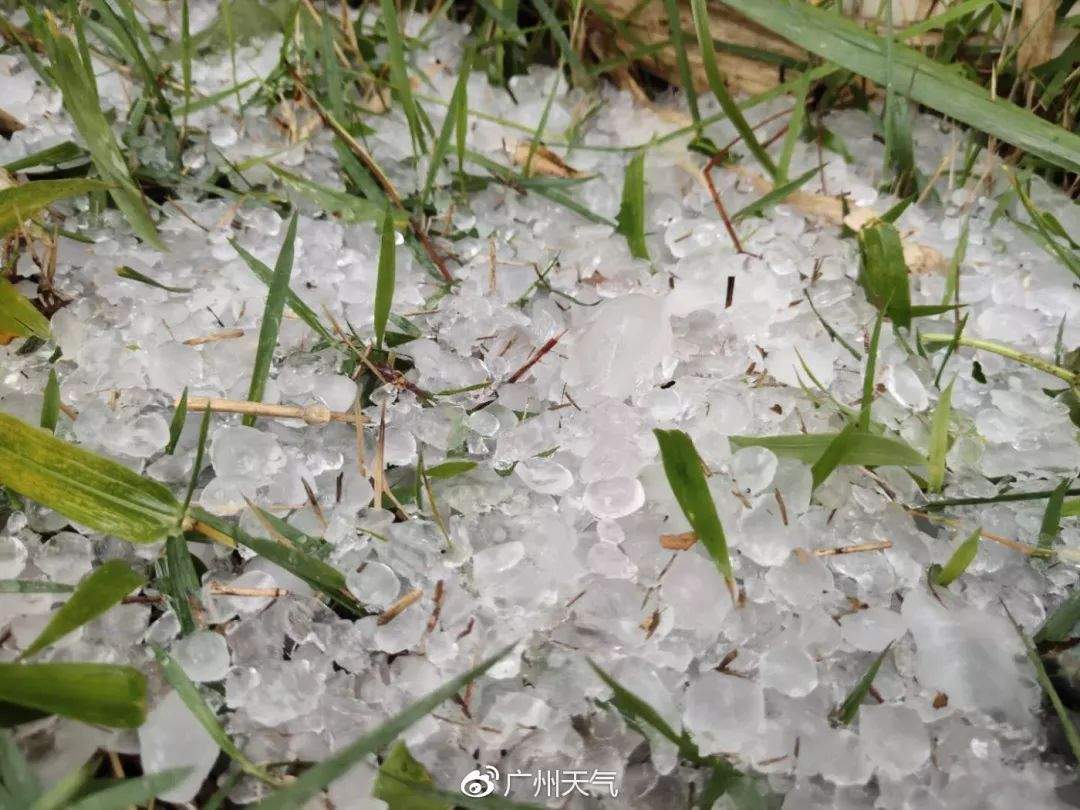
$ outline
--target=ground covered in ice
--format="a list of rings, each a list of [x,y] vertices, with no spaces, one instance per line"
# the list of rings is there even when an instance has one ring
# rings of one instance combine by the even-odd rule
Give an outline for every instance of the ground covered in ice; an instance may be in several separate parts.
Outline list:
[[[838,430],[843,409],[858,408],[874,310],[858,285],[859,247],[837,227],[784,203],[737,223],[744,253],[736,253],[698,171],[704,159],[687,151],[689,132],[648,145],[677,128],[678,98],[649,109],[608,85],[593,92],[557,90],[545,123],[547,145],[588,180],[551,186],[593,214],[592,221],[535,191],[493,181],[463,194],[453,187],[454,150],[438,177],[432,230],[456,283],[450,289],[400,243],[392,311],[419,331],[396,351],[412,363],[406,379],[368,388],[361,448],[352,426],[214,415],[195,502],[264,536],[245,498],[329,543],[328,558],[372,615],[355,621],[336,614],[305,583],[256,555],[193,542],[203,578],[199,632],[181,639],[177,617],[153,600],[120,605],[43,655],[45,659],[134,663],[153,679],[153,711],[138,732],[111,732],[55,718],[24,728],[19,737],[47,781],[68,772],[98,748],[139,756],[145,770],[191,764],[192,776],[163,798],[183,802],[218,785],[218,749],[157,672],[149,642],[165,645],[204,691],[229,733],[255,762],[315,762],[508,642],[520,646],[465,693],[409,729],[402,738],[439,785],[455,790],[467,772],[488,765],[517,774],[509,798],[561,807],[685,808],[703,779],[660,734],[635,730],[604,702],[612,693],[589,667],[590,658],[694,740],[702,755],[722,754],[789,808],[999,808],[1063,806],[1072,771],[1007,611],[1031,634],[1077,580],[1069,561],[1035,562],[1015,548],[984,540],[970,569],[948,589],[930,589],[926,573],[978,525],[998,537],[1036,544],[1044,500],[949,510],[950,524],[913,515],[925,499],[911,474],[897,467],[840,467],[812,496],[809,465],[758,447],[735,448],[728,437]],[[200,418],[190,415],[175,454],[163,454],[178,394],[246,399],[266,290],[228,241],[232,238],[271,267],[286,230],[288,198],[300,211],[291,288],[322,318],[371,341],[379,240],[376,224],[333,217],[281,181],[270,165],[337,189],[345,184],[331,135],[311,109],[292,99],[239,113],[232,93],[188,120],[195,139],[183,158],[191,179],[230,175],[239,197],[193,196],[162,207],[163,253],[138,243],[117,211],[89,212],[84,202],[61,204],[66,226],[92,241],[59,240],[54,287],[69,302],[51,318],[56,342],[27,353],[4,349],[0,409],[36,424],[49,367],[56,368],[64,407],[58,434],[183,491],[191,470]],[[915,127],[920,169],[928,176],[952,153],[931,194],[896,222],[907,241],[952,257],[969,214],[968,247],[958,272],[969,337],[985,337],[1052,359],[1053,345],[1080,345],[1079,297],[1072,275],[997,208],[1009,180],[981,164],[957,187],[964,133],[926,116]],[[1017,489],[1047,489],[1080,467],[1076,430],[1047,375],[994,354],[957,349],[940,382],[955,378],[946,497],[994,495],[1005,478]],[[103,560],[119,557],[148,572],[161,550],[82,531],[58,515],[34,507],[10,514],[0,536],[0,577],[75,582]],[[659,463],[653,428],[679,428],[694,438],[731,545],[738,603],[700,544],[679,552],[661,546],[661,537],[689,530]],[[878,354],[873,420],[925,453],[943,352],[921,356],[912,333],[884,326]],[[342,357],[287,309],[265,402],[351,411],[358,389]],[[897,201],[879,191],[883,151],[868,113],[842,110],[825,119],[849,157],[798,142],[790,176],[826,163],[802,191],[838,195],[882,213]],[[468,149],[505,167],[541,118],[557,72],[540,66],[510,81],[513,97],[476,72],[469,81]],[[27,126],[0,146],[0,163],[77,136],[56,91],[45,86],[20,54],[0,55],[5,108]],[[438,130],[454,84],[464,31],[439,21],[413,56],[423,105]],[[423,185],[428,164],[415,165],[405,118],[397,108],[370,118],[366,146],[404,195]],[[635,258],[615,227],[626,164],[638,144],[645,149],[648,260]],[[4,659],[13,659],[44,625],[56,596],[0,596]],[[595,797],[550,796],[534,775],[557,769],[614,772],[614,791],[600,781],[586,787]],[[373,808],[374,758],[332,786],[334,807]],[[829,715],[889,644],[871,694],[850,726],[833,725]],[[265,77],[278,61],[280,37],[237,50],[237,79]],[[713,176],[729,212],[761,196],[749,179],[722,167]],[[195,63],[196,90],[208,95],[233,84],[226,52]],[[101,101],[123,120],[133,87],[101,64]],[[948,268],[912,275],[914,303],[939,303]],[[1073,204],[1046,189],[1035,201],[1077,232]],[[451,459],[476,463],[444,468],[417,502],[412,483],[419,460],[429,470]],[[401,506],[376,493],[380,423],[385,424],[382,463]],[[250,804],[268,789],[245,777],[230,800]],[[422,595],[387,623],[375,616],[414,589]],[[786,110],[783,97],[754,108],[752,122]],[[925,332],[953,332],[949,315],[917,322]],[[133,145],[144,164],[165,159],[152,141]],[[714,143],[728,143],[735,131],[724,121],[707,128]],[[125,265],[180,293],[116,275]],[[1060,548],[1080,547],[1080,533],[1066,521]],[[195,29],[213,10],[194,4]],[[872,550],[814,554],[863,543]]]

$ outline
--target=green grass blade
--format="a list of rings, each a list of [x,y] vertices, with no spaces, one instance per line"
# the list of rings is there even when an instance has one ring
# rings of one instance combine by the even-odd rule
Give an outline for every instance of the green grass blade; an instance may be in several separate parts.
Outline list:
[[[1076,761],[1080,764],[1080,734],[1073,721],[1071,714],[1062,701],[1047,672],[1037,649],[1032,641],[1023,631],[1006,606],[1005,609],[1007,614],[1023,644],[1028,657],[1035,671],[1036,678],[1054,709],[1062,725],[1066,739]]]
[[[347,222],[379,222],[383,214],[383,209],[378,204],[353,194],[316,183],[286,170],[272,163],[268,163],[267,167],[290,189],[327,212],[340,217]],[[404,222],[405,214],[399,213],[397,218]]]
[[[1016,192],[1035,229],[1016,221],[1029,235],[1033,236],[1050,255],[1056,258],[1075,275],[1080,277],[1080,256],[1071,247],[1072,240],[1055,219],[1047,219],[1052,216],[1039,211],[1029,197],[1019,180],[1014,174],[1011,178]],[[1070,242],[1069,246],[1063,245],[1057,240],[1060,235]]]
[[[169,455],[173,454],[181,436],[186,420],[188,408],[188,388],[185,386],[170,422],[169,431],[169,440],[165,448],[165,453]]]
[[[75,587],[64,583],[59,583],[40,580],[30,580],[9,579],[0,581],[0,594],[54,593],[72,593]]]
[[[200,421],[200,428],[196,452],[188,485],[181,509],[181,515],[185,514],[190,506],[201,468],[207,440],[210,421],[211,410],[206,408]]]
[[[165,594],[179,622],[182,635],[187,635],[198,629],[191,603],[201,587],[186,540],[183,535],[175,534],[167,538],[164,558],[159,563],[161,574],[160,587]]]
[[[169,292],[178,293],[187,293],[192,291],[192,288],[168,286],[160,283],[128,266],[120,266],[116,268],[116,273],[119,277],[135,281],[159,289]]]
[[[752,154],[770,177],[777,177],[777,167],[761,144],[736,103],[728,91],[718,66],[708,23],[709,15],[705,0],[690,0],[690,3],[704,70],[709,86],[725,114],[731,122]]]
[[[734,578],[725,534],[703,471],[702,462],[690,437],[683,431],[656,429],[654,433],[659,444],[664,470],[670,486],[686,518],[711,556],[731,590],[734,586]]]
[[[1076,634],[1074,630],[1080,622],[1080,588],[1074,587],[1067,598],[1050,613],[1034,637],[1035,643],[1040,645],[1047,644],[1059,644],[1067,641]]]
[[[40,420],[40,427],[54,434],[58,423],[60,408],[60,392],[58,380],[54,368],[50,368],[49,375],[44,392]]]
[[[116,138],[100,107],[92,67],[82,56],[68,37],[60,33],[50,21],[44,44],[53,67],[52,73],[62,93],[64,106],[90,151],[92,159],[102,178],[111,184],[109,192],[114,201],[124,214],[136,235],[158,250],[164,248],[140,191],[135,184]]]
[[[42,787],[11,733],[0,733],[0,785],[4,794],[3,798],[7,800],[12,809],[19,807],[31,807],[34,802],[42,793]]]
[[[144,675],[131,667],[107,664],[62,662],[34,664],[16,663],[0,663],[0,700],[46,713],[59,715],[84,722],[116,728],[136,728],[145,720],[147,705],[147,687]]]
[[[145,583],[145,578],[120,560],[109,560],[86,576],[77,586],[69,599],[59,608],[39,635],[20,655],[20,659],[24,659],[53,644],[60,639],[107,611],[125,597]]]
[[[330,343],[336,343],[336,339],[328,328],[323,325],[317,314],[290,289],[286,295],[286,302],[293,313],[314,331]],[[266,285],[270,285],[274,275],[272,270],[242,247],[236,240],[230,240],[230,244],[237,252],[256,276]]]
[[[904,45],[894,44],[892,54],[892,77],[894,85],[915,101],[1072,172],[1080,172],[1080,137],[1007,101],[990,98],[986,89],[964,78],[957,72]],[[728,0],[727,5],[757,23],[815,54],[882,85],[887,82],[884,39],[839,15],[798,0]]]
[[[868,433],[858,433],[850,438],[840,463],[871,467],[892,465],[901,466],[917,466],[926,464],[926,459],[913,448],[900,440]],[[797,459],[809,465],[815,464],[840,433],[820,433],[816,434],[796,434],[761,437],[747,436],[732,436],[728,439],[734,449],[756,446],[768,448],[779,456]]]
[[[182,768],[167,770],[134,778],[120,780],[116,783],[96,790],[91,794],[66,805],[66,810],[126,810],[132,806],[148,804],[159,794],[167,791],[179,784],[188,776],[191,769]]]
[[[26,424],[9,415],[0,414],[0,484],[93,529],[135,542],[152,542],[163,538],[175,527],[180,515],[180,504],[166,487],[155,481],[140,476],[125,466],[62,441],[48,432]]]
[[[857,423],[849,423],[838,433],[834,437],[824,449],[820,456],[813,464],[811,468],[812,482],[812,490],[816,490],[828,477],[835,469],[843,464],[845,458],[850,455],[853,436],[859,429]]]
[[[451,136],[456,133],[457,137],[455,142],[459,172],[461,171],[464,157],[465,137],[467,133],[467,84],[471,69],[473,55],[470,49],[464,54],[443,124],[433,148],[427,174],[420,195],[420,205],[423,206],[431,192],[439,169],[449,150]]]
[[[289,286],[293,263],[295,238],[297,228],[298,214],[294,213],[289,223],[285,237],[278,255],[270,282],[261,325],[252,377],[248,394],[248,401],[261,402],[271,365]],[[256,420],[255,414],[244,415],[243,424],[252,427]]]
[[[897,93],[894,55],[896,46],[892,16],[892,4],[885,6],[886,29],[883,41],[885,66],[885,100],[883,112],[883,126],[885,146],[885,166],[893,170],[895,175],[892,187],[897,196],[906,196],[916,192],[916,173],[909,106],[907,100]]]
[[[869,692],[875,678],[892,644],[891,642],[874,661],[843,702],[836,709],[830,718],[834,725],[850,725],[857,715],[860,706]]]
[[[413,757],[406,744],[400,740],[391,749],[379,769],[372,792],[372,796],[385,802],[389,809],[400,808],[414,810],[452,810],[453,805],[437,799],[423,796],[421,790],[425,788],[430,789],[434,787],[434,781],[425,767]]]
[[[20,171],[41,166],[49,166],[56,167],[61,164],[88,157],[88,153],[72,141],[65,141],[59,144],[43,149],[21,158],[3,165],[4,169],[13,174]]]
[[[1071,483],[1071,479],[1063,479],[1048,499],[1040,527],[1038,546],[1043,549],[1050,549],[1059,534],[1065,497]]]
[[[108,188],[108,184],[97,180],[78,178],[42,180],[25,183],[0,190],[0,238],[6,236],[27,220],[35,216],[54,202],[58,200]]]
[[[389,720],[323,761],[311,767],[287,786],[279,790],[255,806],[257,810],[292,810],[301,806],[364,758],[392,742],[402,732],[435,709],[489,669],[513,649],[512,645],[501,650],[475,667],[446,683]]]
[[[181,73],[183,89],[183,129],[187,129],[187,120],[192,94],[192,41],[190,27],[189,0],[181,0],[181,39],[180,43],[181,61]]]
[[[870,429],[872,409],[874,397],[877,355],[883,318],[882,313],[879,311],[869,345],[864,372],[860,410],[858,420],[858,430],[865,433]]]
[[[700,137],[702,124],[695,87],[683,37],[679,7],[677,0],[664,0],[665,9],[669,27],[671,46],[674,51],[679,72],[680,82],[685,94],[696,134]]]
[[[195,684],[191,681],[181,666],[163,648],[156,644],[150,644],[155,656],[165,678],[179,696],[194,717],[218,746],[223,751],[245,772],[267,782],[275,782],[265,770],[248,759],[224,730],[213,711],[204,700]]]
[[[382,347],[393,298],[396,275],[396,232],[394,228],[392,209],[387,205],[382,227],[374,304],[374,331],[376,347]]]
[[[626,237],[631,253],[635,258],[650,260],[645,238],[645,205],[644,152],[639,152],[632,157],[625,169],[621,203],[618,215],[618,231]]]
[[[447,461],[429,468],[426,468],[425,472],[428,478],[438,480],[451,478],[465,473],[477,467],[477,462],[471,461]]]
[[[802,134],[805,122],[805,109],[811,83],[809,78],[805,73],[796,86],[794,93],[794,107],[790,116],[786,133],[782,143],[780,156],[777,167],[777,182],[783,184],[787,181],[795,146]]]
[[[388,59],[391,89],[402,107],[414,142],[414,151],[421,152],[426,150],[426,141],[418,109],[412,91],[406,65],[404,43],[395,0],[381,0],[381,14],[388,47]]]
[[[858,234],[861,260],[858,282],[863,288],[870,303],[892,320],[896,326],[910,328],[911,310],[908,269],[905,262],[899,233],[893,225],[879,222],[861,229]]]
[[[981,527],[975,529],[955,550],[944,566],[932,566],[931,578],[934,583],[942,587],[947,587],[966,571],[977,555],[982,533]]]
[[[0,332],[23,337],[36,337],[47,341],[51,335],[49,321],[6,279],[0,277]]]
[[[951,400],[955,379],[942,392],[932,418],[929,442],[927,488],[930,493],[937,493],[941,491],[944,481],[946,469],[946,459],[949,443],[949,427],[951,419]]]
[[[776,186],[732,215],[731,218],[732,222],[737,222],[749,217],[761,215],[772,206],[782,202],[791,194],[800,188],[820,171],[815,166],[796,178]]]

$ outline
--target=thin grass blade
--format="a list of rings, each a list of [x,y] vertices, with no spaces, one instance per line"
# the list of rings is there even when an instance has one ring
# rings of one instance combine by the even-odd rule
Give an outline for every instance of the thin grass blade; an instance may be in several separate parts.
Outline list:
[[[34,664],[16,663],[0,663],[0,700],[49,714],[55,714],[88,723],[117,728],[136,728],[144,722],[147,708],[147,687],[144,675],[131,667],[108,664],[63,662]]]
[[[165,453],[169,455],[173,454],[180,439],[187,416],[188,404],[188,388],[185,386],[170,422],[169,431],[169,440],[165,448]]]
[[[626,237],[631,254],[637,258],[650,260],[645,238],[645,205],[644,152],[639,152],[630,160],[625,169],[621,203],[617,219],[619,232]]]
[[[951,419],[951,400],[955,378],[941,394],[932,418],[927,466],[928,470],[927,481],[929,493],[939,493],[943,486],[946,469],[946,459],[949,443],[949,427]]]
[[[834,725],[850,725],[857,715],[860,706],[866,697],[881,666],[892,645],[891,642],[874,661],[846,698],[836,709],[830,718]]]
[[[374,331],[376,347],[382,347],[392,304],[396,280],[396,232],[394,228],[392,209],[387,205],[384,216],[380,241],[380,247],[374,303]]]
[[[116,784],[103,787],[84,797],[76,800],[66,805],[66,810],[126,810],[131,807],[150,803],[158,795],[166,792],[178,785],[188,776],[190,769],[181,768],[167,770],[143,776],[121,780]]]
[[[1060,525],[1062,517],[1064,501],[1071,483],[1071,479],[1063,479],[1048,498],[1040,528],[1038,546],[1043,549],[1050,549],[1060,533]]]
[[[901,466],[917,466],[926,464],[926,459],[912,447],[900,440],[868,433],[858,433],[850,437],[840,464],[872,467],[892,465]],[[768,448],[779,456],[798,459],[809,465],[817,463],[831,443],[838,437],[840,433],[821,433],[817,434],[796,434],[761,437],[747,436],[732,436],[728,438],[733,448],[756,446]]]
[[[0,238],[5,237],[24,222],[36,216],[51,204],[59,200],[109,188],[109,184],[98,180],[78,178],[42,180],[25,183],[0,190]]]
[[[813,464],[811,468],[812,482],[812,490],[816,490],[829,476],[836,469],[843,464],[845,458],[850,456],[853,437],[859,430],[857,423],[849,423],[836,435],[824,449],[820,456]]]
[[[955,550],[944,566],[931,566],[931,579],[936,585],[947,587],[965,572],[977,555],[982,533],[981,527],[975,529]]]

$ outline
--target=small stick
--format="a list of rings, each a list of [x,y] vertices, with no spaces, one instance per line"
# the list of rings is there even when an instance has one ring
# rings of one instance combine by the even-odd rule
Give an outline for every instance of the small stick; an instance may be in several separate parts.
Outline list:
[[[887,540],[877,541],[831,548],[817,549],[812,551],[813,556],[823,557],[863,552],[868,551],[886,550],[892,547],[892,541]]]
[[[701,171],[701,175],[727,232],[739,254],[745,253],[744,249],[722,202],[711,177],[711,170],[722,162],[726,156],[724,152],[720,152],[712,156]]]
[[[377,625],[382,626],[387,624],[395,618],[407,608],[419,600],[422,595],[422,588],[415,588],[408,592],[393,603],[382,613],[377,617]]]
[[[243,597],[266,598],[276,598],[285,596],[290,593],[287,589],[281,588],[260,588],[236,586],[232,586],[212,580],[209,584],[210,592],[217,595],[223,595]]]
[[[183,341],[184,345],[191,346],[201,345],[222,340],[239,338],[244,336],[245,332],[243,329],[227,329],[211,333],[207,335],[188,339]]]
[[[353,412],[340,412],[332,411],[323,405],[294,406],[284,405],[273,405],[243,400],[233,400],[217,398],[188,397],[188,410],[194,412],[208,411],[225,413],[248,414],[266,417],[300,419],[310,425],[324,425],[332,421],[355,424],[358,418],[366,422],[364,417]],[[174,402],[174,406],[179,406],[179,397]]]
[[[538,362],[549,352],[554,348],[565,332],[565,330],[554,337],[545,342],[526,362],[508,378],[507,383],[515,383],[519,380]]]

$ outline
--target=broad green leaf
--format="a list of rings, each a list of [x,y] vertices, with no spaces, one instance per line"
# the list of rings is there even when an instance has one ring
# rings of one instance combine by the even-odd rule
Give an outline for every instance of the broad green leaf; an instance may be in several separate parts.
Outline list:
[[[80,178],[33,181],[0,190],[0,239],[12,232],[24,222],[34,217],[50,205],[58,200],[108,188],[108,184],[100,181]]]
[[[1063,479],[1048,499],[1040,527],[1038,546],[1046,550],[1051,548],[1060,531],[1060,524],[1062,517],[1064,500],[1072,479]]]
[[[44,44],[52,66],[51,74],[62,92],[64,106],[90,151],[92,159],[101,177],[110,184],[109,194],[124,214],[136,234],[153,247],[160,249],[164,247],[138,187],[134,183],[117,140],[100,106],[92,65],[88,64],[69,38],[58,30],[51,21]]]
[[[203,699],[197,687],[189,678],[181,666],[162,648],[156,644],[151,644],[154,654],[165,678],[173,688],[191,713],[218,746],[223,751],[244,771],[264,781],[270,782],[274,781],[264,769],[251,761],[230,738],[223,728],[212,710]]]
[[[148,804],[159,794],[166,792],[183,782],[190,772],[187,768],[167,770],[134,778],[119,780],[114,784],[110,784],[66,805],[65,810],[127,810],[133,806]]]
[[[89,573],[77,586],[71,596],[53,615],[48,623],[38,636],[21,654],[19,658],[26,658],[31,656],[104,613],[117,604],[125,597],[145,583],[145,578],[131,569],[127,564],[119,560],[109,560]]]
[[[28,425],[9,415],[0,414],[0,483],[16,492],[58,512],[73,521],[99,531],[135,542],[151,542],[164,538],[176,525],[180,516],[180,504],[168,489],[160,483],[138,475],[127,467],[58,439],[48,432]]]
[[[769,176],[776,177],[777,167],[760,143],[736,102],[728,91],[716,60],[709,24],[709,14],[705,0],[690,0],[691,9],[704,72],[710,88],[725,114],[741,137],[744,143]]]
[[[1080,588],[1074,587],[1066,599],[1053,610],[1047,617],[1034,638],[1036,644],[1058,644],[1068,641],[1074,634],[1074,630],[1080,622]]]
[[[618,231],[626,237],[631,253],[634,257],[646,260],[650,259],[645,239],[645,205],[644,152],[638,152],[629,162],[625,169],[621,203],[617,218],[618,224]]]
[[[88,723],[118,728],[136,728],[145,720],[147,705],[147,690],[145,677],[132,667],[107,664],[62,662],[34,664],[16,663],[0,663],[0,700],[50,714],[55,714]]]
[[[477,466],[477,462],[462,460],[460,461],[447,461],[429,468],[425,468],[425,472],[428,478],[433,479],[446,479],[454,477],[470,471]]]
[[[951,402],[954,380],[946,388],[941,394],[932,418],[929,443],[927,486],[929,492],[936,493],[941,491],[944,482],[949,438],[949,428],[951,417]]]
[[[892,83],[898,90],[917,102],[1072,172],[1080,172],[1080,137],[1005,100],[991,98],[986,88],[966,79],[953,66],[940,64],[917,51],[897,43],[892,46]],[[815,7],[801,0],[727,0],[726,4],[755,22],[813,53],[884,86],[888,81],[884,39],[832,10]]]
[[[654,433],[659,444],[663,465],[668,482],[685,516],[723,575],[729,589],[733,588],[734,579],[724,531],[705,478],[701,460],[690,437],[683,431],[656,429]]]
[[[911,315],[908,269],[904,260],[902,245],[898,231],[890,224],[878,222],[860,229],[858,233],[861,261],[858,282],[863,288],[870,303],[892,320],[895,325],[906,328],[910,327]]]
[[[812,485],[812,490],[816,490],[829,476],[838,467],[844,463],[844,459],[850,455],[851,444],[855,436],[860,433],[858,423],[852,422],[846,425],[829,443],[815,462],[811,465]]]
[[[835,709],[830,718],[834,725],[850,725],[857,715],[859,708],[869,691],[885,657],[891,648],[891,642],[874,661],[843,702]]]
[[[981,527],[975,529],[956,549],[944,566],[932,566],[932,580],[936,585],[947,587],[965,572],[977,555],[982,532]]]
[[[297,228],[298,214],[294,213],[289,223],[274,269],[269,285],[259,335],[256,354],[248,396],[248,401],[261,402],[270,370],[286,299],[290,290],[289,285],[293,264],[295,237]],[[243,416],[243,425],[253,426],[256,420],[254,413]]]
[[[60,406],[60,393],[58,380],[54,368],[50,368],[49,375],[44,392],[40,420],[40,426],[44,429],[54,433],[58,422]]]
[[[410,706],[375,729],[360,736],[357,740],[301,774],[286,787],[279,790],[255,806],[256,810],[290,810],[304,806],[306,802],[366,757],[394,741],[398,735],[435,709],[489,669],[513,649],[512,645],[505,648]]]
[[[51,335],[49,321],[6,279],[0,277],[0,333],[12,334],[22,337],[36,337],[47,341]]]
[[[387,321],[389,317],[394,293],[396,274],[396,232],[394,228],[392,209],[387,205],[382,226],[374,303],[374,330],[376,347],[381,348],[383,343]]]
[[[379,222],[383,216],[383,209],[375,203],[358,196],[322,185],[287,171],[269,162],[267,166],[288,187],[325,211],[338,216],[347,222]],[[399,219],[404,216],[399,214]]]
[[[399,741],[391,749],[379,769],[372,793],[374,797],[386,803],[388,810],[453,810],[454,805],[438,799],[428,798],[418,794],[414,787],[434,787],[433,779],[424,766],[413,757],[404,742]]]
[[[899,440],[868,433],[857,433],[850,436],[840,461],[841,465],[878,466],[916,466],[926,464],[926,459],[913,448]],[[732,436],[728,438],[734,448],[756,446],[768,448],[779,456],[798,459],[811,466],[818,461],[827,448],[839,434],[831,433],[779,435],[763,437],[743,436]]]

